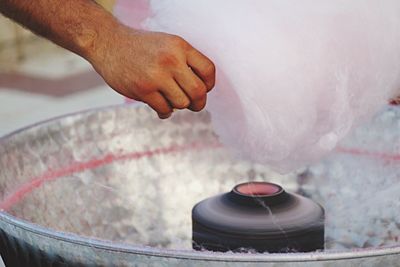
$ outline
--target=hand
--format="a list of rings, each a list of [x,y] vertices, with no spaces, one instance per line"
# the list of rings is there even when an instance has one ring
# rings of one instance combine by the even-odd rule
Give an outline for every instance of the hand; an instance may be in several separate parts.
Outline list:
[[[183,109],[188,108],[193,111],[200,111],[206,106],[207,94],[215,85],[215,66],[208,58],[195,49],[187,42],[180,37],[163,33],[137,31],[121,26],[103,40],[98,41],[94,47],[94,52],[88,59],[97,71],[114,90],[129,98],[144,102],[154,109],[162,119],[170,117],[174,109]]]

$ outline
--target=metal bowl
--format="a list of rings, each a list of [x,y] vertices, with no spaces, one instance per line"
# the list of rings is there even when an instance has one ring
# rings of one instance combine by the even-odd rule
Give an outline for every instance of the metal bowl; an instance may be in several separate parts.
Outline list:
[[[268,181],[284,185],[287,190],[307,195],[327,206],[328,220],[331,213],[331,233],[335,233],[335,227],[346,227],[334,218],[338,211],[331,202],[340,201],[329,193],[336,179],[328,170],[336,170],[339,163],[342,172],[340,181],[349,181],[346,170],[361,164],[357,175],[375,170],[380,179],[398,179],[399,175],[397,157],[380,159],[373,157],[385,155],[377,153],[357,153],[371,147],[370,143],[385,149],[385,153],[394,152],[393,141],[400,140],[400,133],[382,141],[376,141],[371,129],[380,128],[393,134],[399,125],[400,112],[394,108],[387,109],[372,125],[358,132],[331,157],[321,164],[295,174],[279,175],[265,167],[235,158],[219,141],[212,129],[209,113],[178,112],[169,121],[161,121],[146,107],[118,106],[78,113],[50,120],[21,130],[2,138],[0,144],[0,251],[7,266],[228,266],[274,266],[278,263],[283,266],[346,266],[396,266],[400,261],[400,247],[395,239],[379,237],[382,242],[375,247],[367,242],[340,247],[333,244],[345,244],[346,240],[340,235],[327,236],[326,251],[313,253],[267,254],[235,253],[216,253],[191,250],[191,209],[195,203],[209,196],[228,191],[236,184],[248,181]],[[388,199],[394,212],[398,201]],[[337,209],[345,210],[340,204]],[[345,165],[353,161],[351,166]],[[350,171],[348,175],[356,175]]]

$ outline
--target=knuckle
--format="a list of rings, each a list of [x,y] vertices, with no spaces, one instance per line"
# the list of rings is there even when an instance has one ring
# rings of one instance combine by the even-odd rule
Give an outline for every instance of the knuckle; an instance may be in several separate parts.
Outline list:
[[[157,90],[156,86],[151,82],[149,81],[140,81],[142,82],[138,82],[134,83],[134,88],[136,88],[137,94],[139,96],[144,96],[149,95]]]
[[[215,75],[216,69],[216,68],[214,63],[210,61],[204,68],[204,75],[206,75],[208,77],[213,77]]]
[[[177,56],[172,53],[168,51],[160,52],[158,56],[158,64],[162,67],[171,67],[178,66],[179,64],[179,60]]]
[[[183,109],[188,108],[190,105],[190,100],[186,98],[182,98],[177,100],[174,106],[176,107],[174,108]]]
[[[204,98],[206,94],[207,91],[205,86],[204,84],[199,82],[193,88],[192,92],[192,96],[193,100],[200,100]]]
[[[183,48],[187,47],[188,43],[181,37],[176,35],[170,35],[170,39],[169,39],[171,44],[174,46],[178,46]]]

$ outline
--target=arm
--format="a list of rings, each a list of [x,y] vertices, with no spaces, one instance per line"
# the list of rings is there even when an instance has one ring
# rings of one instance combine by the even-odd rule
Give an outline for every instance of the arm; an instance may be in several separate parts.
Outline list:
[[[0,0],[0,12],[28,28],[34,32],[75,53],[85,58],[92,64],[94,68],[113,89],[126,96],[146,103],[156,110],[161,118],[166,118],[170,116],[174,108],[181,109],[188,108],[194,111],[202,110],[206,103],[206,95],[213,87],[215,83],[215,68],[212,62],[180,37],[163,33],[147,32],[131,29],[121,24],[108,12],[91,0]]]

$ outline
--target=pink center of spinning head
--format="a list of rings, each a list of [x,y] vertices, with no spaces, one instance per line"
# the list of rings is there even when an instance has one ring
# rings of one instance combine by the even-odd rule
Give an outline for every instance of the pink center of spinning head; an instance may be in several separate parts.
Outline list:
[[[239,185],[235,188],[237,192],[238,192],[243,195],[252,196],[270,196],[275,194],[282,190],[281,189],[280,187],[274,184],[264,182],[250,183],[252,182],[248,183],[247,183]]]

